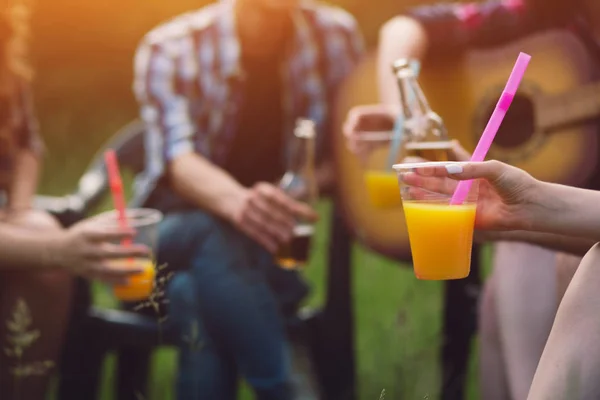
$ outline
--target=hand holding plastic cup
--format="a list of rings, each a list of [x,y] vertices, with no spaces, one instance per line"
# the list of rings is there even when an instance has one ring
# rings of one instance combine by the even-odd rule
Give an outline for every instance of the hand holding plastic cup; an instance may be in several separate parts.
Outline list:
[[[449,172],[458,171],[461,163],[451,162],[438,162],[436,163],[401,164],[394,165],[400,181],[401,193],[413,259],[415,273],[418,279],[441,280],[466,278],[470,271],[470,261],[478,191],[478,180],[456,182],[447,177],[436,177],[427,167],[444,165]],[[524,53],[520,53],[503,92],[472,156],[471,161],[483,161],[510,106],[529,63],[531,57]],[[407,174],[412,174],[411,179],[407,179]]]
[[[136,264],[136,267],[141,266],[142,272],[129,278],[129,283],[122,285],[117,285],[113,287],[114,294],[119,299],[123,301],[138,301],[146,299],[150,296],[154,287],[155,267],[155,261],[151,258],[143,259],[125,259],[112,261],[116,267],[125,269],[129,268],[132,264]],[[135,230],[135,235],[132,239],[132,244],[140,244],[145,246],[150,249],[151,254],[155,254],[158,240],[158,225],[162,219],[162,213],[153,209],[126,209],[124,215],[127,226]],[[104,226],[111,227],[118,227],[122,226],[121,216],[117,210],[113,210],[98,215],[93,218],[95,222]]]
[[[467,277],[470,272],[472,243],[478,195],[478,181],[474,180],[462,204],[457,205],[451,204],[452,196],[457,186],[458,182],[450,178],[430,176],[431,166],[444,166],[451,169],[461,164],[460,162],[425,162],[419,163],[394,165],[398,178],[411,249],[415,274],[418,279],[429,280],[442,280],[461,279]],[[407,174],[411,174],[411,179],[407,179]]]

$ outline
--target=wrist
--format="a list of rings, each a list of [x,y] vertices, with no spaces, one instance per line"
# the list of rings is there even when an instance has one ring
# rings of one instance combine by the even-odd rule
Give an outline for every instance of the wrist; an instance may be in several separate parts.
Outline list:
[[[41,264],[44,269],[50,269],[54,268],[65,267],[64,258],[64,247],[63,245],[64,235],[66,235],[66,230],[65,232],[61,232],[51,237],[47,238],[42,249],[41,256]]]
[[[216,208],[216,213],[228,221],[234,224],[239,214],[239,210],[242,208],[250,189],[240,186],[236,190],[224,197],[218,204]]]
[[[560,220],[562,215],[566,212],[566,204],[560,195],[556,193],[558,185],[546,182],[536,180],[532,191],[532,195],[529,201],[528,210],[526,214],[526,230],[541,232],[553,232],[552,225],[555,225]]]

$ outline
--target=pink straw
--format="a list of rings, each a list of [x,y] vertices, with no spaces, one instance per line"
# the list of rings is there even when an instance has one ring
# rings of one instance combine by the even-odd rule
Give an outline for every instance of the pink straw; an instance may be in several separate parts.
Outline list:
[[[513,68],[506,85],[494,110],[483,132],[475,150],[470,161],[478,162],[483,161],[487,154],[504,118],[512,102],[532,56],[521,52]],[[462,204],[466,199],[472,184],[472,180],[459,182],[450,203],[453,205]]]
[[[126,216],[126,208],[122,181],[116,154],[114,150],[107,150],[105,153],[105,161],[108,174],[109,185],[113,200],[114,206],[117,212],[118,222],[121,228],[127,229],[128,227]],[[124,239],[122,243],[125,245],[131,245],[131,239]]]

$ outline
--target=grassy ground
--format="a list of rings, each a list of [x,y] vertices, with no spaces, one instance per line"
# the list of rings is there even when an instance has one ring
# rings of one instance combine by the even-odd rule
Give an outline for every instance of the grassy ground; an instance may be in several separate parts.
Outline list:
[[[403,266],[356,246],[354,253],[354,301],[357,329],[356,343],[359,387],[359,400],[379,399],[382,389],[386,391],[385,399],[436,399],[439,395],[438,391],[440,375],[438,358],[441,324],[441,283],[417,281],[408,266]],[[42,184],[42,192],[46,194],[66,193],[73,188],[76,181],[97,149],[110,133],[136,115],[132,99],[122,96],[129,81],[127,77],[120,79],[87,68],[84,74],[81,70],[44,71],[36,88],[43,131],[49,149],[46,171]],[[171,349],[157,351],[154,360],[150,394],[151,400],[168,400],[173,398],[173,379],[175,374],[176,356]],[[328,230],[325,217],[319,228],[311,262],[305,273],[314,291],[306,304],[314,306],[322,303]],[[109,356],[105,363],[101,400],[110,400],[114,398],[111,392],[115,360]],[[96,301],[105,306],[113,306],[112,298],[106,288],[98,286],[96,290]],[[477,399],[475,365],[473,361],[470,376],[469,400]],[[329,212],[329,204],[323,203],[320,207],[323,216]],[[242,399],[247,400],[253,398],[243,389]]]

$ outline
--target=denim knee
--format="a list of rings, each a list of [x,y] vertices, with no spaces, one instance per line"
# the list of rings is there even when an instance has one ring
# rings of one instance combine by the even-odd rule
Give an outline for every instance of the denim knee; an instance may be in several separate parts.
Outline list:
[[[198,293],[192,277],[188,272],[179,272],[173,276],[167,287],[167,297],[169,300],[169,324],[171,324],[176,328],[179,339],[181,345],[196,347],[200,346],[202,341],[203,331],[202,322],[199,317]]]

